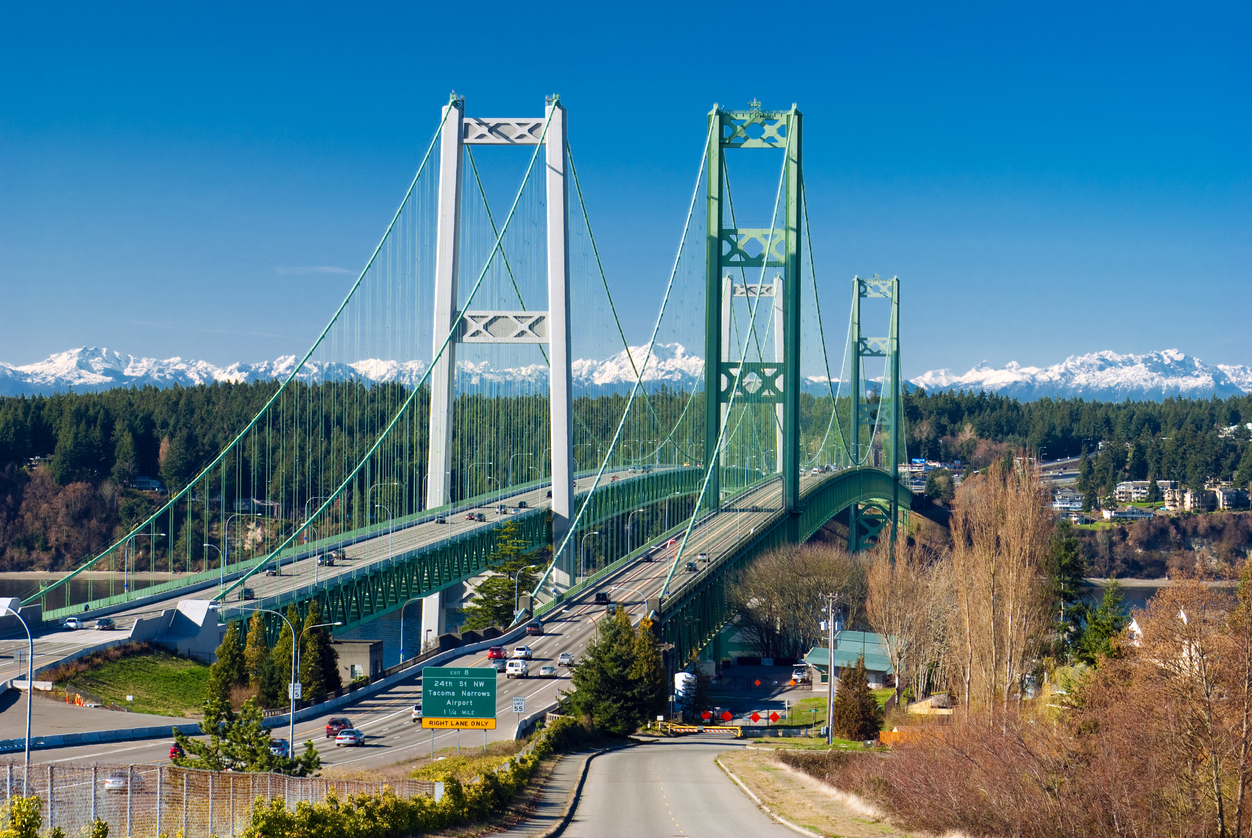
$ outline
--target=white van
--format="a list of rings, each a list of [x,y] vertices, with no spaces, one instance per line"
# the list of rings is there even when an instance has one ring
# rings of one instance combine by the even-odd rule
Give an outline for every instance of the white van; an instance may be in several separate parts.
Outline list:
[[[522,659],[513,659],[508,661],[505,672],[507,678],[511,678],[515,676],[524,678],[529,676],[529,665],[527,661]]]

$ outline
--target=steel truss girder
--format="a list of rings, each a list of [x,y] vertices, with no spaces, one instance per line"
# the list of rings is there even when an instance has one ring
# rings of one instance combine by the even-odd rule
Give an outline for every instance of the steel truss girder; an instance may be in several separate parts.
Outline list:
[[[661,602],[659,622],[662,641],[674,645],[672,662],[678,667],[713,640],[733,615],[727,603],[725,586],[738,569],[758,556],[777,548],[806,541],[838,512],[863,503],[888,511],[897,498],[913,499],[911,492],[882,470],[870,468],[857,468],[840,472],[809,490],[804,496],[803,509],[797,517],[778,511],[765,526],[758,526],[754,536],[741,542],[733,553],[719,558],[701,577]],[[898,512],[899,517],[907,517],[907,505]]]

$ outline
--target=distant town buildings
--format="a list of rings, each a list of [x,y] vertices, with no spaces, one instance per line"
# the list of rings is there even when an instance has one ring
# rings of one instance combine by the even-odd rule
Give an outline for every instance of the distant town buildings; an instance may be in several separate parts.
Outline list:
[[[1052,509],[1062,512],[1073,512],[1082,510],[1083,500],[1083,495],[1075,489],[1065,487],[1052,490]]]
[[[1126,481],[1118,484],[1115,488],[1114,495],[1118,502],[1125,503],[1146,502],[1149,496],[1151,481],[1145,480],[1141,481]],[[1157,480],[1156,484],[1162,495],[1167,491],[1178,489],[1177,481],[1169,480]]]
[[[1152,510],[1139,507],[1129,506],[1128,507],[1117,509],[1106,509],[1100,510],[1104,520],[1122,522],[1144,520],[1153,518],[1155,514]]]

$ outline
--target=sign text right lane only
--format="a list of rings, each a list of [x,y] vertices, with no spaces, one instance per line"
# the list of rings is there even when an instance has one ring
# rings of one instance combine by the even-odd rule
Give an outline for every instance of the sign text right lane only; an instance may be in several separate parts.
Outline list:
[[[497,673],[493,668],[427,667],[422,671],[422,728],[496,729]]]

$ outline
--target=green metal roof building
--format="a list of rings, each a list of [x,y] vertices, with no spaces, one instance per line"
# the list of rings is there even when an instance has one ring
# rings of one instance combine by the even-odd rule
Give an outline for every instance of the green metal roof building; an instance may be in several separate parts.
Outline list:
[[[835,637],[834,664],[837,670],[854,667],[858,659],[863,656],[867,673],[871,682],[881,681],[881,676],[893,673],[882,635],[876,633],[852,631],[841,631]],[[822,647],[814,647],[804,657],[804,662],[817,671],[821,683],[826,683],[831,657],[829,650]]]

